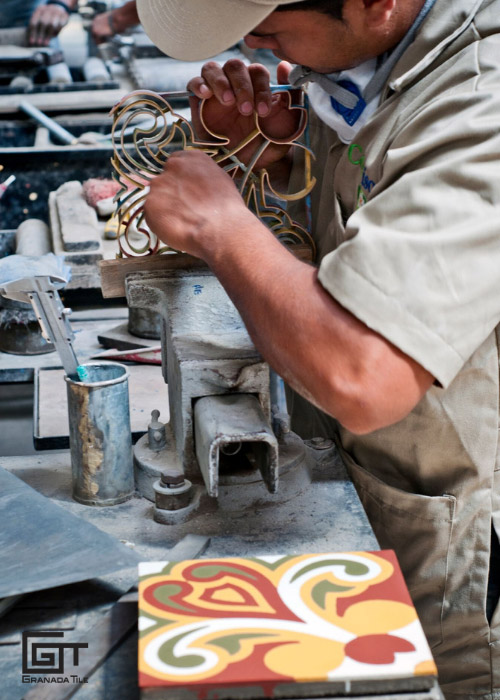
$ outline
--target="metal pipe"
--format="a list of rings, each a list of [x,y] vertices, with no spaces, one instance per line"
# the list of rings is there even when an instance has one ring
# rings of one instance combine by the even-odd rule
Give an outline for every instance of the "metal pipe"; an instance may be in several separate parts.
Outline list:
[[[21,110],[34,119],[40,124],[45,127],[64,144],[73,145],[77,143],[77,140],[75,136],[61,126],[55,121],[29,102],[23,100],[18,105],[20,110]]]

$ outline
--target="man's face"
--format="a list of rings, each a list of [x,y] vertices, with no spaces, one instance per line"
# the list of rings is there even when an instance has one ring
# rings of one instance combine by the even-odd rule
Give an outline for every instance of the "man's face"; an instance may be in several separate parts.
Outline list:
[[[270,15],[245,37],[245,43],[252,49],[271,49],[277,58],[296,64],[301,64],[321,73],[329,73],[355,66],[379,53],[373,46],[362,19],[348,12],[349,2],[345,3],[343,20],[338,20],[326,14],[311,10],[286,11],[274,12]]]

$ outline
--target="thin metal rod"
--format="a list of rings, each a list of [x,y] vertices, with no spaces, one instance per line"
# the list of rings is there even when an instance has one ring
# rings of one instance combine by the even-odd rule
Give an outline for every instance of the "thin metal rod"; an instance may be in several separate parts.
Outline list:
[[[19,109],[34,119],[40,124],[45,127],[64,144],[76,144],[77,140],[75,136],[61,126],[55,121],[29,102],[24,100],[19,103]]]

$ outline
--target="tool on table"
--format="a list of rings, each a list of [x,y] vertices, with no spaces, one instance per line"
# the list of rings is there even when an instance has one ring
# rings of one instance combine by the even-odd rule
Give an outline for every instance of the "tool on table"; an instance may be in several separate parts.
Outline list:
[[[78,378],[84,382],[86,369],[80,367],[72,343],[74,336],[68,318],[70,310],[63,307],[58,291],[68,283],[66,279],[52,275],[36,276],[19,279],[0,285],[0,295],[8,299],[31,304],[34,310],[41,327],[43,337],[55,346],[59,354],[64,370],[69,377]]]
[[[126,361],[148,364],[162,365],[161,350],[162,350],[161,345],[143,348],[122,350],[113,349],[113,348],[92,355],[92,359],[100,359]]]
[[[6,190],[16,179],[15,175],[11,175],[2,183],[0,183],[0,198],[2,197]]]
[[[77,140],[75,136],[61,126],[55,121],[28,101],[24,100],[19,103],[19,109],[21,110],[31,117],[41,125],[45,127],[64,144],[76,144]]]

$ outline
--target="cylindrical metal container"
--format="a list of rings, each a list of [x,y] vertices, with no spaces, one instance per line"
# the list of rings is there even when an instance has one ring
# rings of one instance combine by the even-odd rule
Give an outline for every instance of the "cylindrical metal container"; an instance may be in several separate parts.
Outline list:
[[[133,495],[134,485],[128,387],[128,372],[126,366],[116,363],[83,364],[88,376],[85,381],[76,381],[66,376],[68,401],[69,424],[72,470],[73,498],[82,504],[105,506],[121,503]]]

